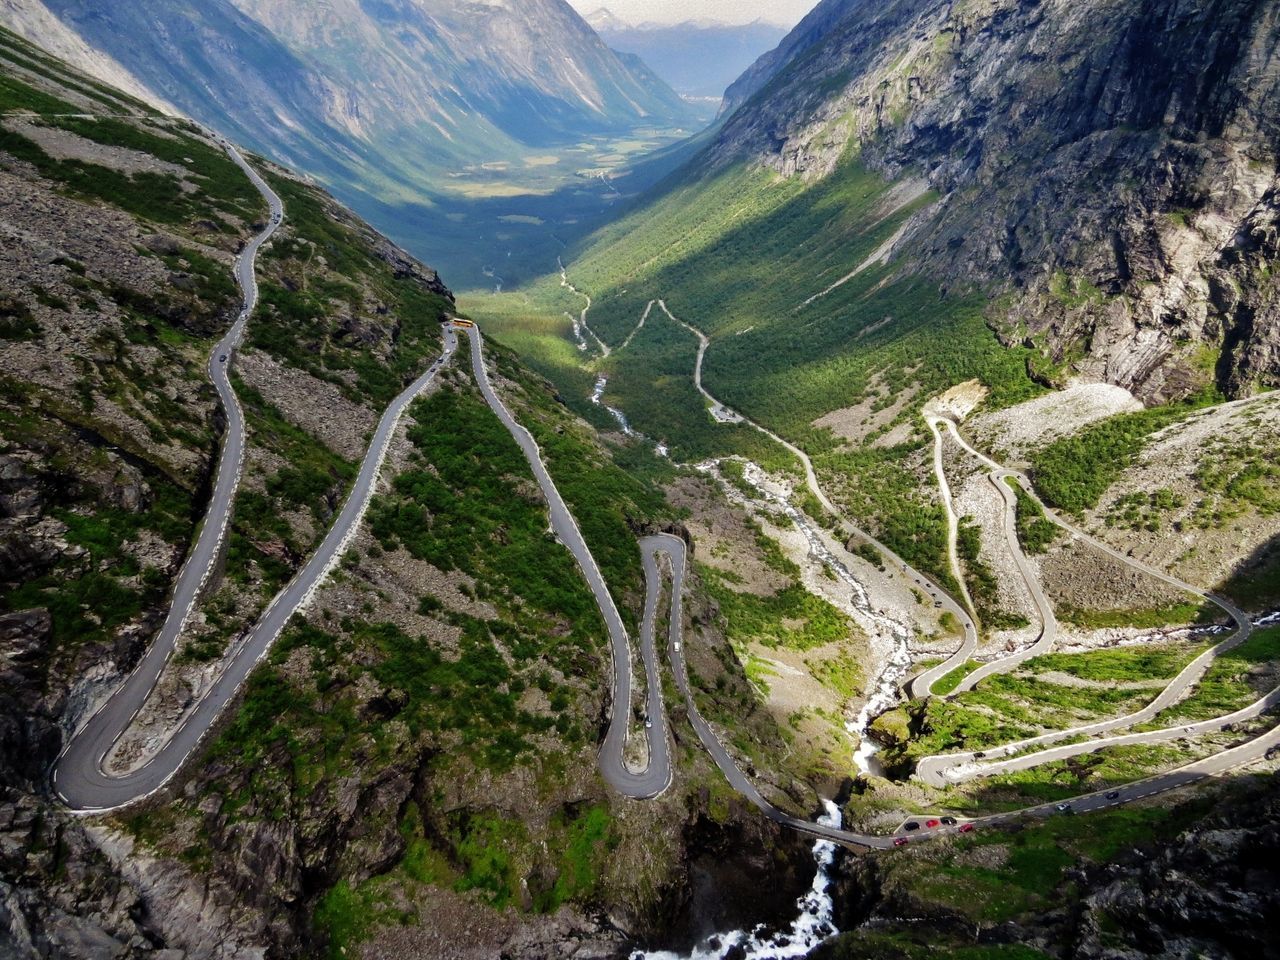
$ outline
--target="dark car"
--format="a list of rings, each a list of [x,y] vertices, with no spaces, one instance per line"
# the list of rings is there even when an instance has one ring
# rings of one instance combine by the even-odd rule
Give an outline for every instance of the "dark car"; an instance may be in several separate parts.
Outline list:
[[[920,829],[920,824],[915,821],[909,821],[904,825],[903,829],[908,832],[915,831]]]
[[[986,758],[986,753],[981,751],[974,753],[974,758],[980,760]]]
[[[220,362],[226,362],[227,360],[227,356],[226,354],[222,354],[219,359]]]
[[[957,822],[956,818],[949,816],[945,816],[941,818],[941,824],[948,826],[954,826]]]
[[[1120,796],[1120,791],[1112,791],[1106,794],[1106,799],[1111,800],[1117,800]]]
[[[907,845],[909,841],[907,837],[898,837],[894,839],[893,843],[895,847],[901,847]]]

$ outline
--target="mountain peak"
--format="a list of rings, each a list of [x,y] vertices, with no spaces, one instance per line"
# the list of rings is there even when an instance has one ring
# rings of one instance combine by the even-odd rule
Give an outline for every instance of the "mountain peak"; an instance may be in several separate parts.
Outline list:
[[[626,29],[631,25],[617,16],[606,7],[600,7],[583,18],[591,27],[598,32]]]

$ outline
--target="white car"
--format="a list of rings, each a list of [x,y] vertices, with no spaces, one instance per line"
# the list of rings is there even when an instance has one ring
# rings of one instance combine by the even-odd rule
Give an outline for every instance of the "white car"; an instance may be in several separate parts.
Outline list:
[[[680,641],[676,641],[673,646],[674,651],[678,654],[681,650],[681,645]]]

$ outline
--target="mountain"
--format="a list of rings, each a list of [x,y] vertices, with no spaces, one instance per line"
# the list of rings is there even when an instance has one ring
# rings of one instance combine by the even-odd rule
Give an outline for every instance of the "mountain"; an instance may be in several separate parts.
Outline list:
[[[857,0],[822,0],[772,49],[764,53],[737,77],[726,91],[722,113],[733,112],[790,62],[805,54],[808,50],[826,42],[845,20],[847,26],[852,22],[846,18],[874,19],[875,13]]]
[[[718,126],[666,156],[675,172],[648,191],[591,162],[646,136],[579,143],[580,179],[531,207],[492,206],[501,233],[477,228],[473,207],[444,207],[498,269],[514,259],[517,224],[593,188],[616,201],[614,219],[585,238],[557,235],[529,255],[564,267],[521,288],[464,296],[309,180],[0,32],[0,957],[26,960],[461,957],[471,960],[664,956],[1049,960],[1267,956],[1275,914],[1280,570],[1280,408],[1276,364],[1277,4],[1272,0],[896,0],[824,5],[822,29],[795,39]],[[336,53],[313,9],[269,30],[237,6],[219,24],[283,71]],[[171,742],[186,752],[176,775],[124,810],[68,810],[106,770],[153,777]],[[243,67],[211,31],[174,46],[187,59]],[[102,705],[129,725],[103,754],[82,749]],[[336,98],[333,132],[355,143],[376,125]],[[841,825],[848,850],[810,836],[814,814]],[[316,89],[252,90],[289,111]],[[260,615],[290,619],[270,649],[258,648]],[[615,687],[633,659],[644,689]],[[130,691],[159,669],[136,713]],[[159,43],[185,26],[154,22]],[[69,56],[95,53],[59,34]]]
[[[1280,441],[1280,136],[1280,4],[1242,0],[951,3],[940,0],[828,1],[747,74],[701,152],[627,211],[562,255],[567,269],[492,306],[494,320],[511,324],[516,302],[548,311],[508,340],[573,398],[595,396],[679,463],[721,466],[735,482],[754,463],[837,541],[886,572],[923,572],[899,588],[920,602],[926,576],[961,598],[978,622],[975,663],[992,663],[1056,634],[1034,591],[1052,595],[1057,621],[1105,645],[1105,629],[1171,630],[1196,618],[1197,603],[1115,566],[1116,555],[1135,558],[1205,593],[1220,592],[1261,616],[1280,602],[1280,480],[1267,451]],[[1035,701],[1045,676],[980,685],[972,701],[908,701],[876,721],[889,780],[905,777],[928,752],[999,741],[957,731],[983,725],[988,693]],[[1060,540],[1052,547],[1030,538],[1042,574],[1027,579],[1001,520],[1009,506],[993,461],[1023,471],[1043,502],[1075,518],[1113,554]],[[580,309],[561,284],[591,297],[590,329],[611,351],[582,362],[563,312]],[[1102,753],[1084,766],[1026,775],[1094,779],[1133,772]],[[956,624],[913,627],[913,644],[925,645]],[[1017,497],[1021,545],[1037,505]],[[949,419],[970,448],[934,431]],[[1018,708],[1009,703],[996,722],[1018,725]],[[959,683],[974,666],[958,662],[947,682]],[[469,298],[467,308],[484,320],[486,303]],[[1271,689],[1258,673],[1247,697]],[[869,673],[894,677],[883,659]]]
[[[690,21],[675,25],[644,24],[637,26],[627,25],[603,8],[588,18],[592,26],[612,49],[640,57],[655,73],[680,94],[693,98],[720,98],[728,86],[762,53],[775,47],[787,33],[784,27],[760,21],[743,25],[731,25],[705,21]]]
[[[474,251],[476,236],[504,230],[497,217],[523,214],[512,197],[543,196],[595,177],[595,155],[618,158],[610,140],[636,140],[634,130],[680,128],[695,123],[693,111],[654,75],[622,63],[563,0],[473,3],[462,0],[344,0],[322,5],[285,0],[155,0],[106,6],[85,0],[7,0],[0,17],[34,41],[45,42],[49,22],[58,23],[100,54],[111,57],[150,91],[182,111],[319,180],[391,235],[454,266],[459,246]],[[507,209],[493,212],[492,224],[461,231],[438,205],[449,200],[506,200]]]
[[[937,214],[902,239],[901,255],[951,282],[980,280],[1014,291],[1015,306],[1003,320],[1006,331],[1021,327],[1057,361],[1081,351],[1078,370],[1160,400],[1183,396],[1204,379],[1193,370],[1200,343],[1214,352],[1217,383],[1233,394],[1275,381],[1280,371],[1280,305],[1262,275],[1276,255],[1276,162],[1280,123],[1268,100],[1280,91],[1279,29],[1273,4],[1236,1],[1117,5],[1098,23],[1055,3],[1028,8],[1004,3],[981,15],[912,0],[874,7],[854,0],[828,0],[797,28],[776,54],[756,65],[730,102],[760,88],[727,122],[708,162],[756,161],[786,174],[821,179],[852,153],[891,180],[916,175],[941,197]]]
[[[480,957],[618,956],[634,937],[661,937],[692,902],[721,903],[726,924],[788,912],[813,875],[809,842],[765,822],[748,802],[724,801],[719,771],[698,753],[657,803],[643,808],[610,790],[598,773],[597,746],[609,718],[611,663],[598,607],[570,554],[548,534],[548,506],[520,449],[482,396],[465,347],[441,366],[444,322],[459,309],[443,280],[308,180],[253,154],[241,168],[216,134],[99,81],[0,28],[0,708],[0,958],[185,957],[194,960],[356,956],[360,951],[446,957],[462,941]],[[331,570],[161,792],[115,813],[72,814],[60,794],[63,747],[155,650],[192,554],[200,583],[158,681],[104,764],[137,770],[190,710],[283,588],[302,572],[342,514],[365,458],[385,454],[381,480]],[[645,594],[636,531],[680,528],[653,481],[625,473],[606,444],[507,349],[484,343],[496,391],[535,437],[633,631]],[[791,749],[774,721],[757,708],[700,587],[691,587],[702,709],[771,757]],[[234,479],[224,535],[203,561],[192,550],[222,500],[216,481],[230,465]],[[382,448],[374,433],[407,387],[436,370]],[[259,297],[238,341],[225,339],[239,326],[246,264]],[[777,782],[805,805],[817,805],[815,793],[781,775]],[[236,422],[243,428],[243,457],[222,461]],[[722,869],[730,876],[722,894],[708,894],[701,878]],[[250,169],[283,205],[277,225]]]
[[[583,17],[588,24],[598,33],[609,31],[623,30],[629,28],[630,24],[615,15],[607,8],[601,7]]]

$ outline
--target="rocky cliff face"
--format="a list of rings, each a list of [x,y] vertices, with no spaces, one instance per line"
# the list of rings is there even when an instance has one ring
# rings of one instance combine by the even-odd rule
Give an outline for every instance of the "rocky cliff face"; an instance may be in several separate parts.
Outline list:
[[[1074,362],[1074,371],[1129,387],[1150,401],[1192,393],[1210,376],[1231,393],[1244,393],[1280,378],[1280,315],[1273,266],[1277,256],[1277,154],[1280,150],[1280,11],[1274,3],[1232,0],[1079,4],[1056,0],[900,0],[886,4],[828,0],[729,91],[737,110],[727,121],[711,158],[715,164],[745,157],[791,176],[822,177],[851,154],[894,178],[909,172],[924,174],[943,199],[898,245],[898,256],[929,269],[949,288],[977,282],[1013,294],[1012,309],[999,316],[1005,337],[1036,343],[1054,362]]]
[[[1143,958],[1213,957],[1228,960],[1277,956],[1268,926],[1278,910],[1275,824],[1280,812],[1275,772],[1242,777],[1239,782],[1220,785],[1209,799],[1182,797],[1164,821],[1181,824],[1176,830],[1160,826],[1162,815],[1152,815],[1151,828],[1163,836],[1160,844],[1136,837],[1112,856],[1095,859],[1065,858],[1062,868],[1042,864],[1043,876],[1023,866],[1022,883],[1030,878],[1048,893],[1031,908],[986,929],[953,905],[964,896],[939,896],[929,873],[910,861],[851,859],[844,862],[837,888],[843,915],[836,918],[844,934],[813,953],[812,960],[851,960],[861,958],[972,956],[970,950],[1035,950],[1027,955],[1065,960],[1137,960]],[[1019,844],[1013,831],[986,848],[970,848],[967,862],[1011,878],[1017,868],[1006,856],[991,854],[1004,842]]]

